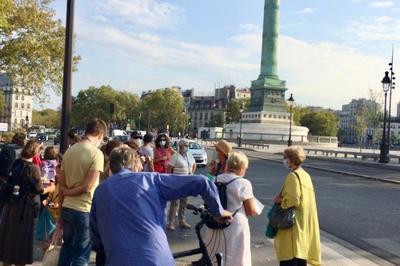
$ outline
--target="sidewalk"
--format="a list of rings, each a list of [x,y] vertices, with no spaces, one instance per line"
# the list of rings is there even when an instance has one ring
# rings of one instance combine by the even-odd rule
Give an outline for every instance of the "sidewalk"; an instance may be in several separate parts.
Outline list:
[[[328,233],[321,231],[322,265],[327,266],[385,266],[394,265],[383,260],[369,253],[359,249],[350,244],[339,239]],[[267,222],[266,213],[269,207],[266,207],[261,215],[250,219],[251,239],[251,246],[253,266],[275,266],[279,264],[276,258],[273,241],[274,240],[268,239],[264,236],[265,228]],[[171,248],[173,252],[197,248],[197,239],[195,235],[194,226],[199,218],[187,211],[187,218],[193,227],[191,230],[183,230],[177,229],[176,231],[167,233]],[[178,260],[177,265],[191,265],[188,263],[200,257],[196,256]],[[190,198],[191,203],[199,204],[199,199]]]

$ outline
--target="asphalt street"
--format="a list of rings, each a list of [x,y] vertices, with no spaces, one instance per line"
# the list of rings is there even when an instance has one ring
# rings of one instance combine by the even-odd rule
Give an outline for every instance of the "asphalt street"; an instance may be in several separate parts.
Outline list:
[[[360,252],[367,251],[396,265],[400,265],[400,185],[378,182],[365,179],[318,170],[305,168],[312,176],[316,192],[321,230],[335,236],[342,246],[348,245]],[[287,172],[283,165],[279,163],[257,159],[251,159],[249,169],[246,177],[252,182],[255,196],[266,205],[270,206],[275,195],[279,192]],[[272,253],[264,247],[267,241],[264,235],[265,228],[267,221],[265,211],[260,217],[250,219],[252,239],[253,265],[266,265],[267,259],[274,266],[273,258],[265,255]],[[194,230],[169,234],[173,249],[186,249],[191,245],[195,245]],[[324,161],[322,166],[340,170],[348,166],[335,164]],[[392,174],[392,171],[377,169],[376,173],[382,172],[381,175]],[[206,169],[199,169],[199,173],[206,173]],[[352,171],[358,171],[359,166],[352,168]],[[194,217],[190,217],[192,224],[196,221]]]

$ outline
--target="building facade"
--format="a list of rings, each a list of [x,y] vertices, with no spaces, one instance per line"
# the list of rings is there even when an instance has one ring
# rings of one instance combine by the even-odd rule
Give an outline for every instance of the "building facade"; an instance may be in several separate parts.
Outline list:
[[[14,84],[7,74],[0,74],[0,89],[4,94],[5,105],[0,115],[0,123],[8,123],[8,130],[11,131],[15,130],[19,128],[29,128],[32,124],[33,95],[33,90],[21,87]]]
[[[190,89],[190,93],[186,93],[185,101],[187,105],[187,112],[190,118],[191,122],[190,129],[197,129],[201,127],[223,127],[225,122],[226,114],[226,110],[228,105],[230,101],[237,99],[243,99],[250,98],[250,89],[246,88],[238,88],[233,85],[228,85],[221,88],[216,88],[213,96],[194,96],[194,91]]]
[[[373,102],[364,98],[354,99],[348,104],[343,105],[341,111],[337,112],[340,118],[340,128],[342,133],[340,137],[340,141],[345,144],[356,144],[360,142],[359,137],[356,132],[357,120],[358,113],[360,109],[364,108],[371,104],[377,104]],[[360,141],[365,141],[365,139],[370,138],[374,134],[371,130],[367,129],[367,131],[361,136],[362,140]]]

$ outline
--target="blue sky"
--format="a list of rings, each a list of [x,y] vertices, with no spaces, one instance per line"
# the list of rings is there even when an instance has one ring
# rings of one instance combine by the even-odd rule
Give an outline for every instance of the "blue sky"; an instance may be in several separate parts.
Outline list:
[[[215,85],[235,84],[245,88],[258,77],[261,48],[261,38],[264,0],[93,0],[89,1],[75,1],[75,29],[76,37],[75,50],[83,58],[73,78],[73,94],[92,85],[97,86],[108,84],[117,89],[123,89],[140,94],[144,90],[166,87],[176,85],[185,89],[194,88],[197,95],[211,95]],[[281,17],[279,51],[279,77],[287,81],[289,93],[293,93],[298,104],[339,108],[353,98],[368,97],[368,89],[381,90],[380,82],[390,58],[391,44],[398,45],[400,37],[400,1],[377,0],[281,0]],[[57,17],[65,21],[65,0],[55,0],[52,6],[56,11]],[[55,97],[48,106],[55,107],[61,104],[61,98]],[[395,90],[394,101],[400,100]]]

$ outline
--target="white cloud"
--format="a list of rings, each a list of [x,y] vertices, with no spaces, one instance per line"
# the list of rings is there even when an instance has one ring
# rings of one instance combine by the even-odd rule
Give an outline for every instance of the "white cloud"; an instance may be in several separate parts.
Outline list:
[[[316,10],[315,8],[311,8],[307,7],[309,8],[305,8],[296,12],[299,14],[310,14],[315,12]]]
[[[395,2],[394,1],[386,0],[381,0],[379,1],[375,1],[368,4],[368,6],[376,8],[386,8],[391,7],[395,5]]]
[[[120,20],[137,25],[155,29],[172,27],[182,20],[184,16],[184,9],[165,1],[155,0],[108,0],[106,1],[97,1],[98,11],[104,16],[112,16],[114,20]]]
[[[385,15],[380,17],[370,18],[364,18],[354,21],[350,27],[346,30],[349,35],[354,39],[361,41],[385,41],[383,42],[392,41],[400,41],[400,36],[398,33],[400,30],[400,19],[394,19]]]

